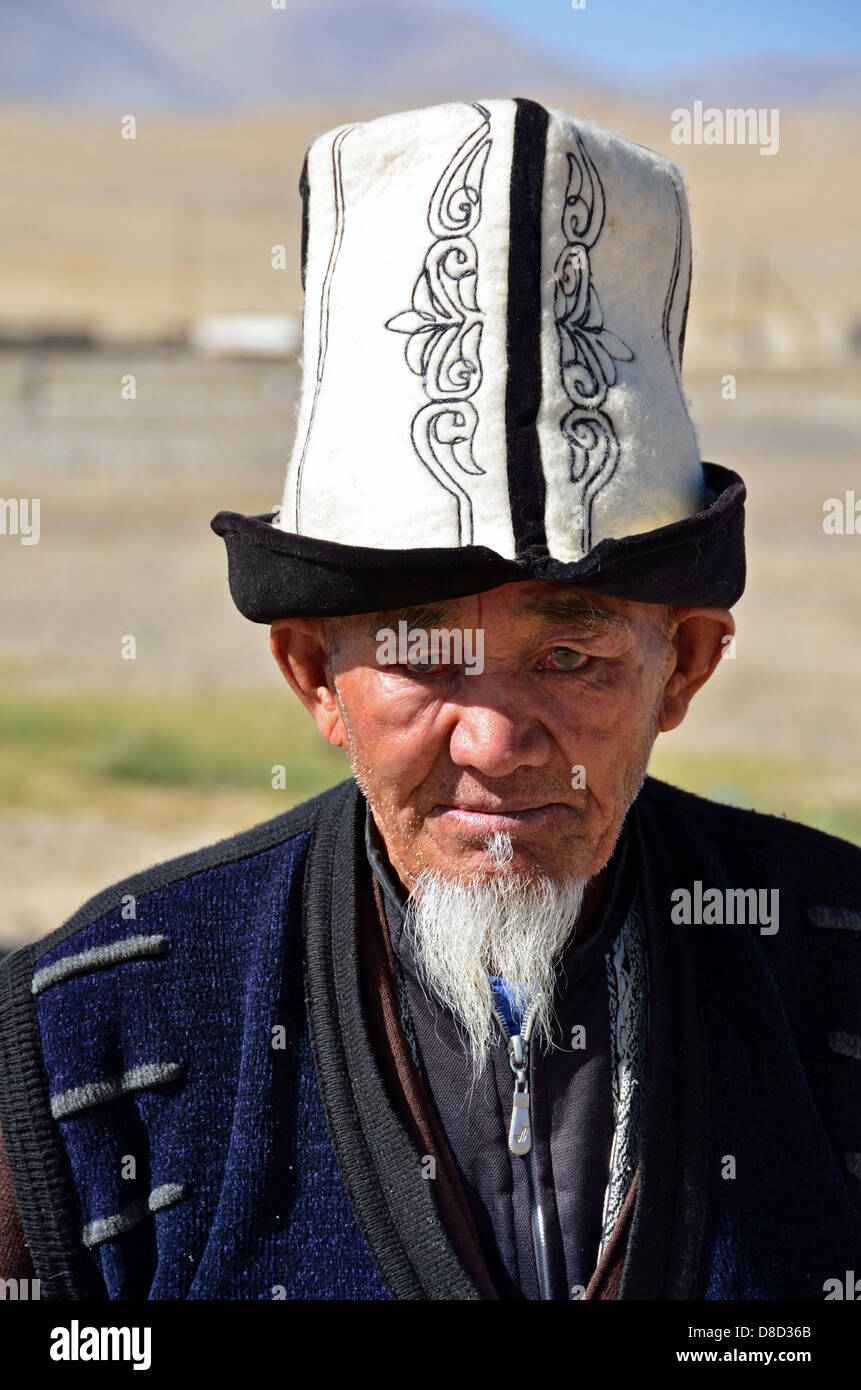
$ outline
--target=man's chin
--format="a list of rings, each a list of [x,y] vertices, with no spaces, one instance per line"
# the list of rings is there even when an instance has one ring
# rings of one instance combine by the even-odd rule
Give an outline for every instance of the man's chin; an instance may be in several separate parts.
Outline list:
[[[511,837],[511,855],[503,862],[486,837],[435,846],[433,855],[426,856],[427,866],[451,881],[465,884],[479,881],[496,882],[513,886],[549,880],[559,884],[573,876],[580,877],[579,864],[581,857],[575,850],[560,855],[559,843],[548,845]]]

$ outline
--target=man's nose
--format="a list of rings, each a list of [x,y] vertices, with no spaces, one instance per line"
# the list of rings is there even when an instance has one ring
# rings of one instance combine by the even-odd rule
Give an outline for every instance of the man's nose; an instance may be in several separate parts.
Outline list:
[[[497,777],[507,776],[522,766],[540,767],[549,760],[552,741],[546,728],[531,712],[513,701],[502,701],[489,690],[483,699],[481,691],[472,689],[469,702],[459,706],[449,742],[450,757],[457,766],[470,767],[488,776]]]

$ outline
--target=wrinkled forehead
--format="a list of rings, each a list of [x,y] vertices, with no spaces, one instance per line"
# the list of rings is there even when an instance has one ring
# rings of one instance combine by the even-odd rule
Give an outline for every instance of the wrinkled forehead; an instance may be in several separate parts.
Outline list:
[[[486,621],[495,623],[560,625],[592,632],[605,628],[628,628],[636,623],[639,609],[644,614],[654,606],[591,594],[568,585],[531,580],[508,584],[470,596],[419,605],[398,607],[339,621],[373,638],[383,628],[397,630],[401,622],[411,629],[480,627]]]

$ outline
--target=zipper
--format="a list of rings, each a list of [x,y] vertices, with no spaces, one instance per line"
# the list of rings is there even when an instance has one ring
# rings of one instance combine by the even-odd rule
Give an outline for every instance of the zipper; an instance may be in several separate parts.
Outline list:
[[[537,1003],[531,1008],[519,1032],[509,1035],[508,1026],[494,994],[493,1004],[506,1044],[509,1062],[515,1077],[508,1139],[509,1150],[525,1160],[530,1196],[530,1221],[533,1247],[540,1300],[553,1299],[549,1267],[544,1212],[540,1202],[533,1139],[531,1104],[531,1081],[533,1070],[530,1044],[531,1034],[537,1012]]]

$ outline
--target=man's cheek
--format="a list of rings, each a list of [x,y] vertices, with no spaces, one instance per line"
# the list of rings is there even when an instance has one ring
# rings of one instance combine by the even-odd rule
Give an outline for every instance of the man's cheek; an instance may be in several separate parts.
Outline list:
[[[557,708],[547,722],[559,745],[571,754],[574,762],[584,763],[588,760],[595,764],[618,757],[628,742],[628,732],[631,727],[632,712],[628,701],[621,699],[608,700],[585,692],[581,697]]]
[[[620,709],[609,725],[593,723],[579,729],[577,736],[566,738],[563,743],[571,772],[571,782],[576,805],[578,791],[583,799],[584,808],[591,818],[612,815],[626,792],[632,769],[640,763],[645,754],[648,731],[643,720],[643,711],[639,707],[635,710]]]
[[[382,766],[391,770],[405,768],[412,764],[423,766],[433,762],[442,742],[434,733],[432,722],[417,717],[403,720],[391,718],[380,722],[375,731],[374,741],[376,758],[380,760]]]
[[[415,681],[407,681],[401,676],[395,676],[389,673],[382,673],[365,689],[363,707],[367,718],[389,728],[405,728],[434,719],[438,714],[442,702],[427,688]]]
[[[638,747],[641,731],[646,729],[655,701],[655,691],[644,689],[643,682],[637,679],[634,673],[627,671],[618,675],[606,689],[595,693],[594,697],[583,701],[584,720],[592,732],[614,747],[619,754],[634,753]]]
[[[412,722],[387,721],[376,727],[367,749],[380,782],[397,789],[399,801],[405,802],[412,797],[416,789],[428,776],[443,751],[443,743],[420,723]]]

